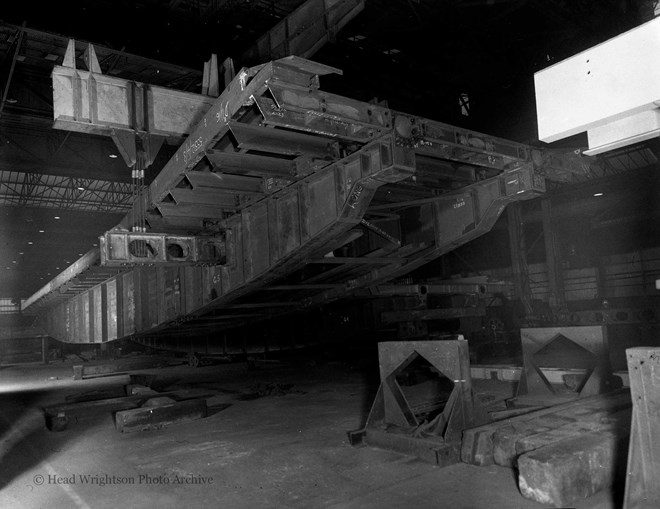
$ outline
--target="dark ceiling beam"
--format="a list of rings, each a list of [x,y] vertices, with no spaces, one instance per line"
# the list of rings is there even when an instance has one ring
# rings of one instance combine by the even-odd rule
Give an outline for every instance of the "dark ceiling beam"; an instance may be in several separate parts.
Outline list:
[[[155,69],[170,72],[176,74],[195,74],[201,79],[202,75],[202,71],[170,63],[137,55],[108,47],[102,45],[94,44],[95,50],[99,59],[103,59],[109,55],[125,58],[129,61],[135,64],[141,65],[146,69]],[[27,45],[33,39],[42,43],[46,47],[50,47],[53,54],[63,57],[67,47],[70,37],[60,35],[53,33],[5,23],[0,25],[10,30],[19,31],[28,37]],[[86,47],[89,42],[81,39],[76,39],[76,46],[81,48]]]
[[[11,84],[15,68],[16,63],[21,49],[21,45],[23,40],[23,33],[24,32],[20,31],[17,40],[16,45],[6,83],[5,82],[2,97],[0,104],[0,116],[1,116],[5,106]],[[25,28],[25,22],[24,22],[21,28]]]
[[[77,133],[72,134],[53,130],[27,129],[22,132],[0,126],[0,169],[7,171],[15,171],[34,172],[72,177],[87,178],[120,182],[130,182],[131,172],[120,157],[110,157],[118,155],[117,150],[111,140]]]
[[[63,166],[48,164],[44,162],[37,162],[25,159],[14,160],[5,160],[0,158],[0,171],[10,171],[26,173],[32,173],[77,178],[85,178],[91,173],[83,168],[78,168],[70,166]],[[130,177],[113,178],[115,175],[108,175],[108,181],[127,184],[130,180]]]

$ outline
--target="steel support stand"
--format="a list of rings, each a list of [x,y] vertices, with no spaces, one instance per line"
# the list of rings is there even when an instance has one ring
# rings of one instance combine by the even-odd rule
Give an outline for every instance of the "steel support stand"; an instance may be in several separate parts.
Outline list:
[[[555,225],[552,216],[552,205],[549,199],[541,200],[542,218],[545,244],[546,260],[550,293],[549,302],[550,306],[553,310],[560,309],[565,307],[565,299],[563,275],[560,251],[558,247],[555,232]]]
[[[633,410],[624,501],[624,509],[648,509],[660,507],[660,436],[660,348],[639,347],[626,350]]]
[[[400,341],[379,343],[379,354],[381,383],[364,429],[348,433],[351,445],[366,444],[416,456],[428,462],[443,466],[459,462],[462,431],[488,422],[489,418],[473,394],[470,373],[468,343],[460,335],[458,340],[423,341]]]
[[[521,328],[521,342],[523,357],[523,368],[515,400],[515,404],[533,404],[556,403],[564,400],[594,395],[606,392],[611,375],[607,337],[607,330],[605,326],[579,326],[581,327]],[[551,384],[541,368],[576,369],[576,375],[564,375],[565,387]]]

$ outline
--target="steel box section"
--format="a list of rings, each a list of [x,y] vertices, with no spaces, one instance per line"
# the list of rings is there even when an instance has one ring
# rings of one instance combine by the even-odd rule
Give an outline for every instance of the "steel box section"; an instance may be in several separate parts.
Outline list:
[[[65,342],[99,343],[182,323],[231,301],[279,277],[280,271],[290,271],[303,266],[314,252],[360,222],[376,190],[386,183],[404,179],[414,174],[414,156],[411,150],[397,146],[390,135],[375,141],[343,160],[333,164],[244,209],[221,224],[226,233],[227,258],[234,262],[226,265],[152,264],[133,268],[44,312],[55,338]],[[71,321],[79,311],[77,301],[98,300],[98,292],[101,298],[102,320],[100,338],[95,327]],[[128,238],[141,239],[145,234],[118,232],[119,255],[126,256]],[[98,321],[93,307],[87,307],[87,313],[94,316],[94,324]],[[280,219],[287,216],[289,222],[283,225]],[[154,237],[166,239],[165,235],[154,234]]]
[[[52,73],[53,95],[55,128],[97,134],[110,135],[112,129],[120,129],[142,131],[177,139],[189,134],[216,100],[211,97],[134,82],[101,74],[59,66],[55,66]]]
[[[415,140],[414,147],[417,154],[440,158],[499,170],[503,170],[517,164],[528,163],[532,161],[532,150],[530,146],[443,123],[398,112],[394,112],[394,129],[404,137],[412,134]]]
[[[660,98],[660,68],[657,64],[657,59],[660,54],[660,18],[649,22],[543,70],[535,73],[536,98],[539,139],[545,142],[553,142],[657,107],[656,103]]]
[[[502,174],[456,191],[433,198],[412,201],[406,203],[377,206],[369,210],[401,209],[405,216],[405,209],[410,210],[414,221],[423,224],[418,228],[410,228],[404,232],[403,246],[397,250],[402,252],[415,246],[420,251],[413,256],[407,255],[404,263],[376,269],[354,280],[355,288],[379,284],[405,274],[446,253],[482,235],[490,230],[507,205],[515,201],[534,198],[545,191],[545,180],[533,170],[532,164],[527,164],[507,171]],[[332,293],[338,294],[342,290],[330,290],[319,297],[318,304],[323,299],[330,299]],[[396,250],[390,256],[397,256]]]
[[[107,232],[99,238],[100,244],[101,265],[109,267],[142,264],[225,264],[227,260],[226,239],[219,236],[189,236],[152,233],[114,232]]]

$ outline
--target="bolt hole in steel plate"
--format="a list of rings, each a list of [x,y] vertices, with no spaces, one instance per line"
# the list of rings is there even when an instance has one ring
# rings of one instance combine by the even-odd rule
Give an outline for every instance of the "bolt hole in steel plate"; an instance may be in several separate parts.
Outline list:
[[[178,243],[172,242],[166,243],[166,250],[168,259],[181,259],[185,258],[189,255],[189,251],[188,246]]]

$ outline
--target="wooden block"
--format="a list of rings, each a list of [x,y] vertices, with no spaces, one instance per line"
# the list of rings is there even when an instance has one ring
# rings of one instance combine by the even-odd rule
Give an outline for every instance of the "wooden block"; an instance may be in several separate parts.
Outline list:
[[[133,391],[137,388],[147,388],[146,386],[139,384],[132,383],[130,384],[125,385],[125,395],[129,396],[134,395]]]
[[[518,454],[516,452],[516,443],[521,439],[527,436],[532,436],[553,429],[547,426],[539,426],[535,427],[530,427],[522,429],[517,429],[513,427],[504,428],[496,431],[493,436],[493,458],[495,463],[502,466],[513,467]]]
[[[112,386],[106,388],[84,392],[66,396],[65,399],[66,403],[79,403],[89,401],[103,400],[104,399],[120,397],[124,396],[124,390],[122,386]]]
[[[506,410],[502,410],[494,411],[489,412],[490,417],[495,421],[512,418],[538,410],[545,407],[539,406],[530,406],[532,407],[511,408]]]
[[[108,363],[80,366],[78,367],[83,371],[80,374],[81,378],[91,378],[101,376],[124,373],[128,371],[164,367],[170,365],[169,358],[156,357],[154,358],[130,359],[124,359]],[[75,377],[78,366],[74,366],[74,379]]]
[[[73,368],[73,379],[76,380],[82,380],[83,376],[83,366],[81,365],[74,365]]]
[[[516,433],[507,433],[496,432],[494,439],[494,461],[499,465],[511,467],[515,467],[517,457],[526,452],[538,449],[547,445],[585,433],[611,428],[620,422],[627,426],[630,421],[631,408],[618,412],[614,413],[608,410],[603,410],[582,415],[579,421],[561,416],[567,420],[562,425],[556,426],[562,420],[547,421],[541,418],[534,420],[541,424],[547,424],[546,429],[541,426],[535,429],[524,429]]]
[[[56,415],[61,412],[74,415],[82,415],[87,412],[114,412],[136,408],[142,405],[152,395],[136,395],[119,398],[102,399],[91,401],[85,401],[78,403],[70,403],[59,405],[55,405],[44,408],[45,415]],[[179,401],[188,399],[205,398],[215,396],[218,392],[208,389],[183,389],[178,391],[161,392],[155,393],[159,396],[168,396]]]
[[[577,422],[558,428],[520,438],[515,442],[515,452],[516,460],[514,465],[517,464],[517,458],[521,455],[528,452],[533,451],[560,441],[576,437],[584,433],[589,433],[596,430],[593,425]]]
[[[517,456],[515,449],[515,445],[518,440],[523,437],[540,433],[553,429],[574,421],[574,419],[569,417],[552,414],[545,414],[533,419],[520,422],[515,422],[510,426],[496,431],[493,437],[493,457],[496,464],[504,466],[513,467]]]
[[[175,400],[169,397],[164,397],[155,397],[148,400],[143,404],[143,407],[148,408],[170,405],[177,402]]]
[[[130,380],[130,384],[140,385],[148,387],[152,387],[153,382],[157,379],[157,375],[151,374],[137,373],[139,374],[130,374],[129,376]]]
[[[117,412],[115,416],[115,424],[117,430],[124,433],[129,432],[160,429],[167,426],[177,423],[202,418],[207,416],[207,404],[205,399],[197,399],[193,400],[187,400],[166,405],[153,407],[145,407]]]
[[[507,401],[507,405],[513,408],[520,408],[538,406],[547,408],[565,403],[569,403],[576,400],[580,396],[577,394],[561,395],[547,395],[544,394],[540,395],[526,395],[518,396]]]
[[[126,394],[130,396],[135,395],[151,395],[158,394],[157,391],[145,386],[141,385],[134,384],[126,385],[125,390]]]
[[[613,484],[617,474],[617,469],[622,470],[628,444],[629,430],[619,428],[582,434],[522,455],[518,458],[519,486],[521,493],[527,498],[546,504],[552,504],[557,507],[568,506],[588,497]]]
[[[626,389],[620,389],[609,393],[582,398],[563,404],[541,409],[533,412],[469,429],[464,431],[461,449],[461,461],[472,464],[481,466],[493,464],[494,460],[493,438],[496,431],[509,426],[523,427],[527,423],[541,417],[553,415],[557,418],[568,418],[574,420],[577,416],[581,421],[584,416],[605,410],[614,411],[631,406],[630,392]]]
[[[490,427],[488,425],[466,430],[463,433],[460,456],[462,462],[468,463],[479,466],[485,466],[494,464],[493,451],[493,436],[497,428]]]
[[[64,412],[59,412],[55,414],[45,414],[46,421],[46,425],[49,430],[57,432],[62,431],[66,429],[68,425],[68,419]]]
[[[375,429],[367,428],[363,437],[364,442],[368,445],[385,449],[393,450],[405,455],[415,456],[424,461],[443,467],[457,463],[460,461],[458,444],[453,442],[445,442],[441,439],[437,438],[419,438]]]

